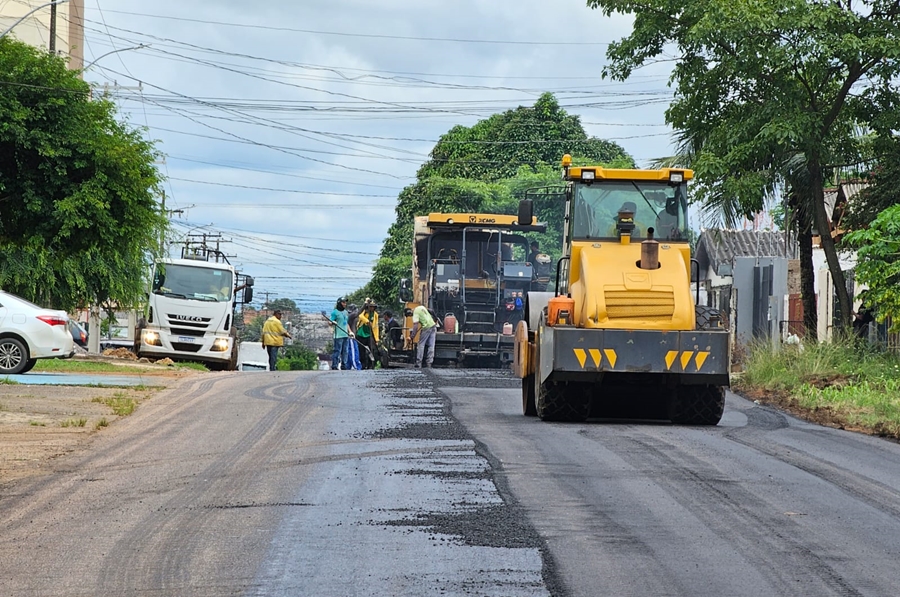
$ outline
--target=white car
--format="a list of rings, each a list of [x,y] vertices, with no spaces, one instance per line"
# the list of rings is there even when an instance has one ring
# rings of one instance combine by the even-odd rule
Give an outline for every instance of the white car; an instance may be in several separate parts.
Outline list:
[[[65,311],[44,309],[12,294],[0,290],[0,375],[24,373],[33,367],[37,359],[50,358],[69,358],[75,353],[74,340],[68,326],[69,317]]]

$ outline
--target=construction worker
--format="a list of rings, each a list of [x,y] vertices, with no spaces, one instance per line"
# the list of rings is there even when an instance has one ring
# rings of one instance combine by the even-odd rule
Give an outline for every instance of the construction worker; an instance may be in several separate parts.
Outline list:
[[[363,308],[359,314],[357,321],[357,337],[362,345],[369,347],[369,351],[361,350],[362,366],[363,369],[374,369],[378,352],[377,344],[379,341],[379,333],[378,314],[376,310],[377,305],[369,299],[366,299]]]
[[[332,370],[349,369],[349,345],[351,334],[348,327],[348,313],[346,309],[347,299],[341,296],[337,301],[329,319],[334,330],[333,341]]]
[[[292,336],[286,331],[281,322],[282,314],[282,310],[275,310],[272,316],[265,321],[262,331],[262,342],[265,347],[268,354],[269,367],[269,371],[275,371],[278,352],[284,343],[283,337],[291,338]]]
[[[427,308],[423,305],[419,305],[411,312],[413,324],[410,334],[410,338],[414,338],[420,328],[421,332],[417,346],[417,351],[415,367],[420,369],[423,365],[423,357],[424,359],[424,366],[429,368],[433,365],[436,336],[436,328],[437,324]],[[427,357],[425,353],[427,347]]]

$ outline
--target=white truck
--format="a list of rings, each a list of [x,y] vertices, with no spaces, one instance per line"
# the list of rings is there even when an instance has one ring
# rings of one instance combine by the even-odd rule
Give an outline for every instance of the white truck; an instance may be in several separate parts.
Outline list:
[[[144,318],[139,322],[135,340],[135,351],[138,356],[153,359],[171,358],[176,361],[199,361],[216,370],[235,370],[238,359],[237,335],[235,328],[235,302],[246,303],[252,300],[253,278],[239,275],[221,252],[214,249],[187,255],[183,251],[181,259],[161,259],[154,263]]]

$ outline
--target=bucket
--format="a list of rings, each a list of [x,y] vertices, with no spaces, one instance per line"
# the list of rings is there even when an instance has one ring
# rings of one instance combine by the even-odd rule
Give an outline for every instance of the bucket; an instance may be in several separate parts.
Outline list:
[[[503,335],[507,335],[508,336],[513,334],[513,325],[509,322],[507,322],[503,324],[502,333]]]
[[[443,333],[456,333],[456,326],[457,322],[456,317],[451,313],[449,313],[444,316],[443,323]]]
[[[564,296],[558,296],[550,299],[548,306],[548,314],[547,325],[551,326],[558,325],[574,325],[574,299]]]

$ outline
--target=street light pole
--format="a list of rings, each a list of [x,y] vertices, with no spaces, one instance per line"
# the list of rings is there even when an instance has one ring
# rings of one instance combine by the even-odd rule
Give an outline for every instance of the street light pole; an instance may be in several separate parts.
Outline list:
[[[67,0],[54,0],[54,1],[43,4],[31,10],[19,19],[4,31],[0,35],[0,40],[4,37],[15,27],[34,13],[43,8],[50,6],[54,6],[69,1]],[[54,47],[54,41],[51,37],[51,47]]]
[[[136,46],[116,49],[105,53],[98,57],[93,60],[82,68],[83,71],[86,71],[97,62],[101,59],[109,55],[116,53],[125,51],[142,49],[149,46],[146,44],[141,44]]]

